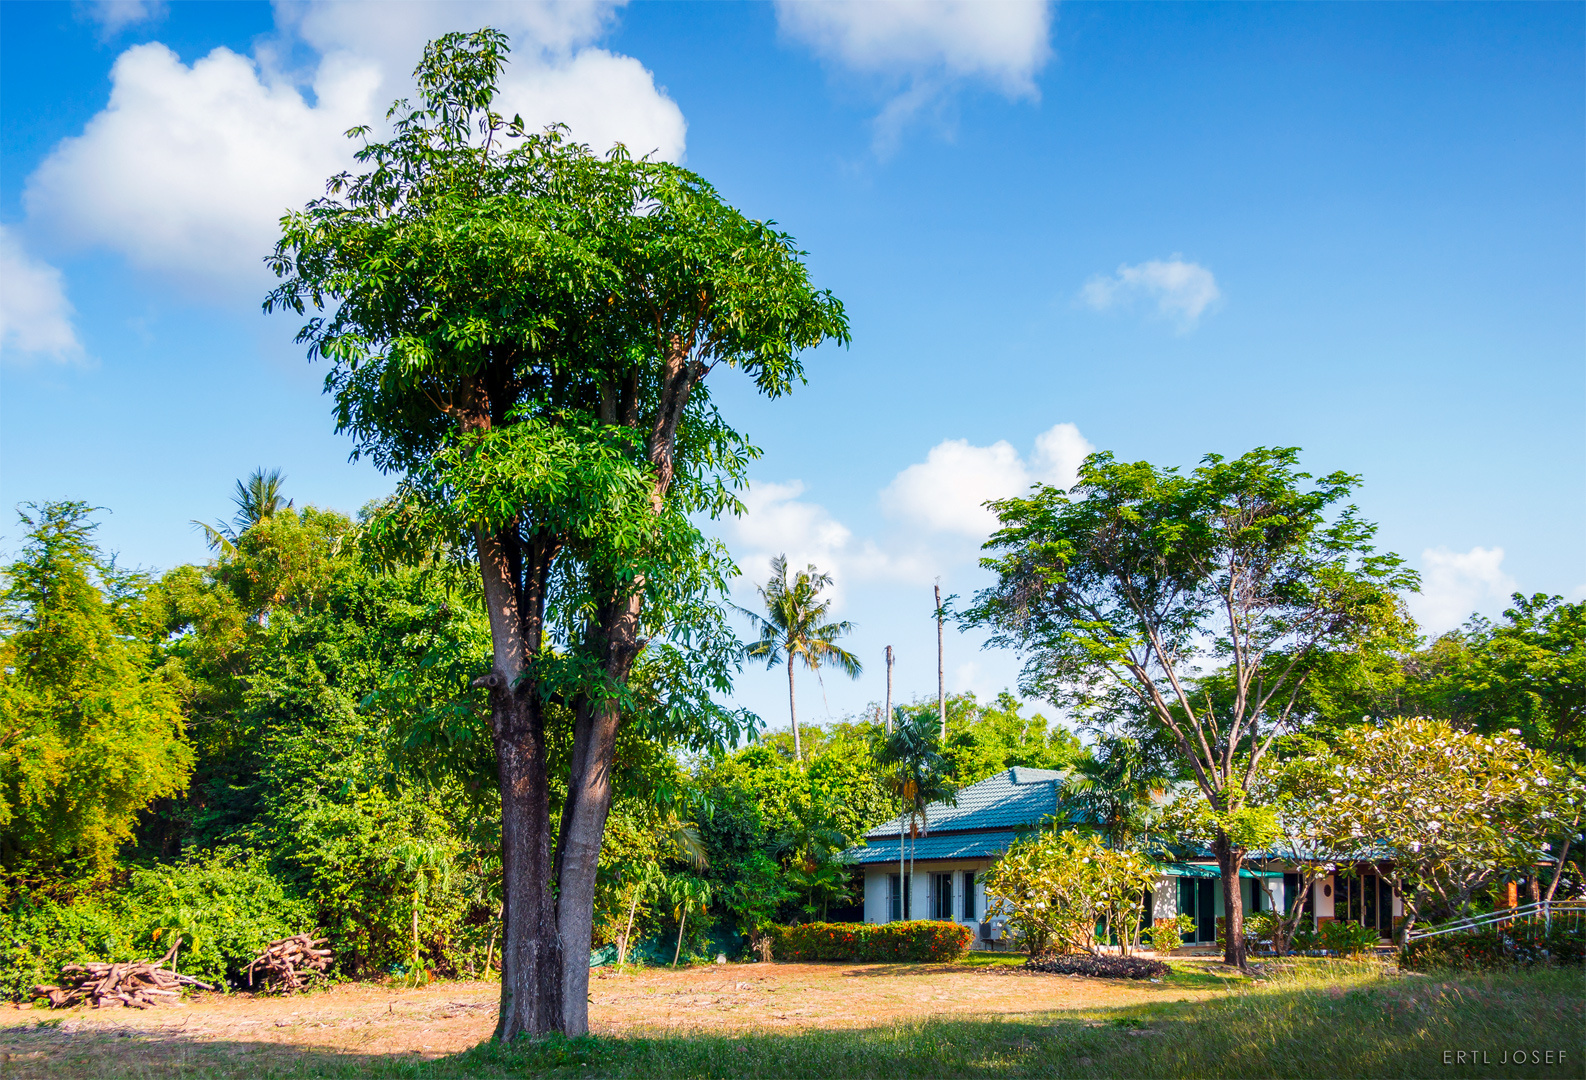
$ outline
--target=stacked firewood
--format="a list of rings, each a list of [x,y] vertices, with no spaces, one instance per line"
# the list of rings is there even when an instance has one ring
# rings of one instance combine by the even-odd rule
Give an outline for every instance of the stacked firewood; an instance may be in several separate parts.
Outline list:
[[[215,988],[190,976],[182,975],[164,967],[175,953],[174,949],[159,961],[120,963],[89,962],[62,965],[62,985],[34,986],[34,994],[48,999],[54,1008],[68,1007],[87,1001],[97,1008],[132,1007],[142,1009],[158,1004],[171,1004],[180,998],[182,987],[189,986],[210,990]]]
[[[316,939],[306,933],[271,942],[249,966],[249,986],[253,985],[255,969],[263,976],[264,990],[274,992],[292,991],[304,987],[309,980],[323,973],[331,965],[333,953],[328,949],[320,948],[328,939]]]

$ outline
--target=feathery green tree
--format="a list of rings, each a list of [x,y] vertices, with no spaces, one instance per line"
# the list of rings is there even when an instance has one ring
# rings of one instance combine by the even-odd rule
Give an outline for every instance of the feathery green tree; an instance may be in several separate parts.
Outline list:
[[[1372,650],[1403,635],[1401,590],[1418,588],[1418,578],[1396,555],[1376,553],[1370,543],[1375,530],[1351,505],[1335,510],[1360,481],[1341,471],[1317,479],[1298,469],[1295,448],[1258,448],[1235,460],[1209,454],[1193,472],[1118,461],[1106,452],[1088,457],[1071,492],[1040,484],[1031,495],[993,502],[1003,526],[985,546],[998,554],[982,562],[999,576],[964,617],[964,624],[991,628],[995,644],[1016,648],[1027,658],[1021,687],[1027,694],[1070,705],[1080,712],[1125,715],[1134,707],[1167,736],[1181,763],[1226,825],[1214,837],[1228,923],[1226,961],[1245,966],[1239,876],[1250,838],[1247,793],[1263,759],[1286,728],[1317,658],[1353,650]],[[1214,671],[1224,693],[1202,693],[1201,673]]]
[[[18,887],[65,895],[105,878],[121,845],[131,838],[138,814],[152,801],[185,788],[194,760],[176,692],[162,672],[145,623],[144,596],[149,584],[144,575],[122,571],[101,556],[93,541],[92,508],[79,501],[30,504],[18,514],[27,536],[19,558],[5,568],[0,583],[0,869],[4,894]]]

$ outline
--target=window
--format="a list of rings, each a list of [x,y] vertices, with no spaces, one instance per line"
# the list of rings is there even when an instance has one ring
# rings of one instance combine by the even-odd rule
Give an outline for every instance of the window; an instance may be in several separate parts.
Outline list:
[[[931,875],[930,918],[951,921],[952,916],[953,875],[949,873],[937,873]]]
[[[888,880],[889,921],[901,921],[908,918],[912,907],[911,898],[906,895],[906,890],[900,883],[900,874],[890,874]]]
[[[964,871],[963,876],[962,911],[964,921],[969,922],[977,921],[979,914],[975,892],[975,871]]]

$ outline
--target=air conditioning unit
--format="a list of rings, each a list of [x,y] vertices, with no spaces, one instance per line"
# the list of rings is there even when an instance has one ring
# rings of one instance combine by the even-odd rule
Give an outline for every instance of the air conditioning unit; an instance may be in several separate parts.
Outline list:
[[[984,940],[990,941],[1001,940],[1004,936],[1004,928],[999,922],[985,921],[980,924],[980,937]]]

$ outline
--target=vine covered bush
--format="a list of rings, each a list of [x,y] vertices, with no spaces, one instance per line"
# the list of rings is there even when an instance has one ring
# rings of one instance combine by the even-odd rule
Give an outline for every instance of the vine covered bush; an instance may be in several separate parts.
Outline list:
[[[1557,925],[1550,932],[1540,923],[1525,923],[1470,933],[1450,934],[1413,941],[1400,950],[1400,964],[1403,969],[1421,971],[1435,969],[1467,970],[1502,966],[1559,965],[1582,966],[1586,961],[1586,932]]]
[[[62,964],[94,960],[116,962],[147,960],[164,955],[178,934],[183,941],[175,961],[178,971],[218,985],[244,985],[247,965],[270,940],[313,927],[310,905],[290,893],[281,881],[268,872],[261,856],[220,852],[159,868],[134,870],[128,888],[107,898],[84,897],[70,903],[47,900],[21,904],[0,914],[0,998],[25,1001],[35,984],[56,982]]]
[[[972,943],[973,931],[969,926],[951,922],[918,920],[880,924],[846,923],[817,923],[772,928],[773,957],[783,960],[853,960],[877,962],[946,962],[962,957]]]

